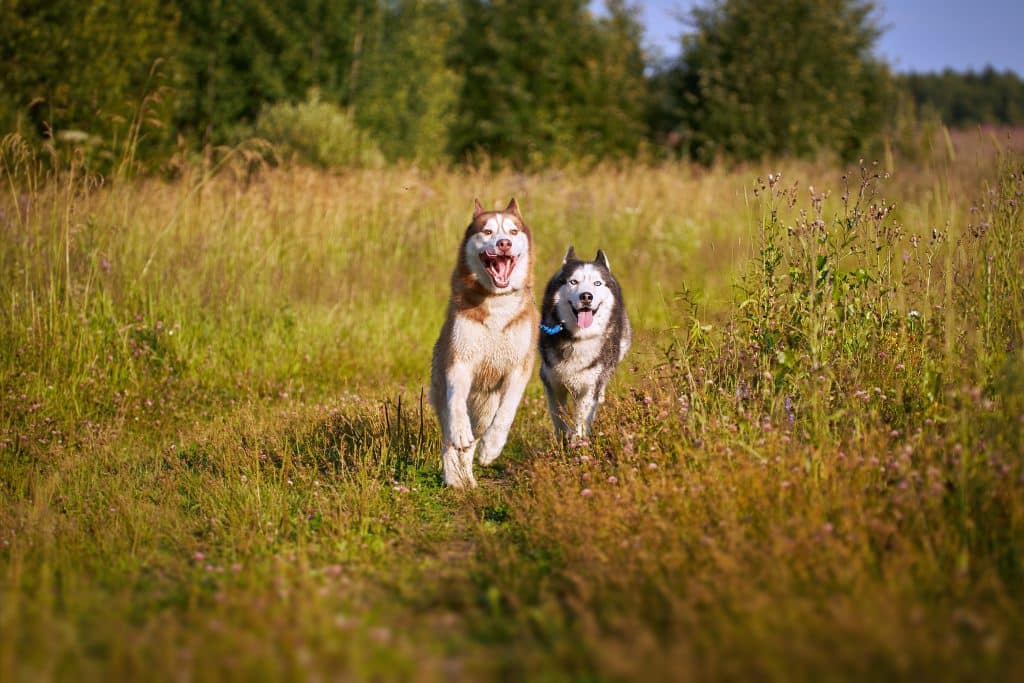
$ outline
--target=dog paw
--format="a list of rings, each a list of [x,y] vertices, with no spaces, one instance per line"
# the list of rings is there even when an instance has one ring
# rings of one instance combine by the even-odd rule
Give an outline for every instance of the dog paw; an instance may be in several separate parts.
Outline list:
[[[445,472],[444,477],[444,484],[448,487],[458,489],[472,489],[477,487],[477,483],[473,475],[460,470],[455,472]]]
[[[574,450],[587,448],[590,444],[590,440],[588,436],[580,434],[577,434],[572,436],[569,442],[569,448]]]
[[[506,442],[506,435],[498,430],[490,429],[481,438],[477,452],[477,458],[480,464],[487,467],[500,457],[504,446]]]
[[[459,450],[465,450],[471,448],[475,440],[470,425],[467,423],[463,425],[453,425],[449,438],[449,444]]]
[[[478,452],[478,461],[483,466],[488,466],[495,462],[501,454],[501,448],[494,449],[488,448],[484,443]]]
[[[443,479],[446,486],[454,488],[473,488],[477,485],[473,473],[471,452],[467,450],[461,451],[453,447],[447,447],[442,454]]]

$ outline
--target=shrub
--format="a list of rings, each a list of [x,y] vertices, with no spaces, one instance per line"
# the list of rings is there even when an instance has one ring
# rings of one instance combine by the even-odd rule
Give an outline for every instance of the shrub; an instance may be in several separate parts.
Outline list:
[[[316,165],[328,168],[361,167],[376,167],[382,164],[383,157],[376,143],[363,131],[356,126],[351,113],[334,104],[321,101],[317,92],[312,91],[305,102],[294,104],[283,102],[272,104],[262,110],[256,122],[255,132],[285,152]]]

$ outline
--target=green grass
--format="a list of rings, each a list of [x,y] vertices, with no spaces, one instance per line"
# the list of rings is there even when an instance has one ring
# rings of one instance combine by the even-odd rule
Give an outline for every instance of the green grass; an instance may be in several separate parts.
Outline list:
[[[784,163],[770,169],[623,166],[522,175],[509,171],[370,169],[337,175],[296,167],[269,169],[227,164],[214,176],[192,167],[176,180],[93,180],[80,174],[47,175],[12,137],[4,143],[0,227],[0,679],[507,679],[1009,679],[1024,666],[1021,601],[1024,582],[1024,298],[1021,158],[934,160],[884,176],[876,170]],[[538,245],[537,280],[543,284],[570,242],[583,254],[605,248],[626,293],[638,340],[613,385],[590,446],[564,454],[556,448],[537,381],[528,388],[504,456],[471,493],[440,486],[438,426],[423,402],[430,350],[444,313],[448,274],[475,195],[490,205],[518,197]]]

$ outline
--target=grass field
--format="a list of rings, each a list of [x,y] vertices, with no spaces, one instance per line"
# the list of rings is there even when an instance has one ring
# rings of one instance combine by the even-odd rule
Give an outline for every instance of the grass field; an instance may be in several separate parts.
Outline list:
[[[986,140],[890,169],[789,163],[711,170],[680,164],[543,172],[391,169],[332,174],[298,167],[188,166],[176,180],[95,180],[75,172],[52,177],[11,137],[0,165],[0,681],[298,679],[383,680],[1012,679],[1024,672],[1024,176],[1020,153],[992,153]],[[570,242],[583,254],[606,248],[626,295],[638,338],[612,386],[591,445],[565,454],[556,449],[538,380],[530,384],[500,466],[480,472],[481,487],[471,493],[441,489],[437,424],[423,400],[431,347],[444,314],[448,275],[475,196],[491,207],[517,196],[538,243],[538,281],[545,282]]]

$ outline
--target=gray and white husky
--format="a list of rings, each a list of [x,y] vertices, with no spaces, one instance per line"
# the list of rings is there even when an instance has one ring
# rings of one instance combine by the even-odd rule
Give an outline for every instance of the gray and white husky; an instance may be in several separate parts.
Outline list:
[[[597,408],[604,400],[605,389],[616,367],[626,354],[631,342],[632,332],[619,283],[612,275],[608,259],[602,250],[598,250],[595,261],[579,260],[571,245],[563,260],[562,267],[547,284],[542,305],[539,347],[541,358],[540,372],[556,434],[564,440],[585,438],[589,436]],[[570,396],[574,404],[571,414],[568,406]]]

